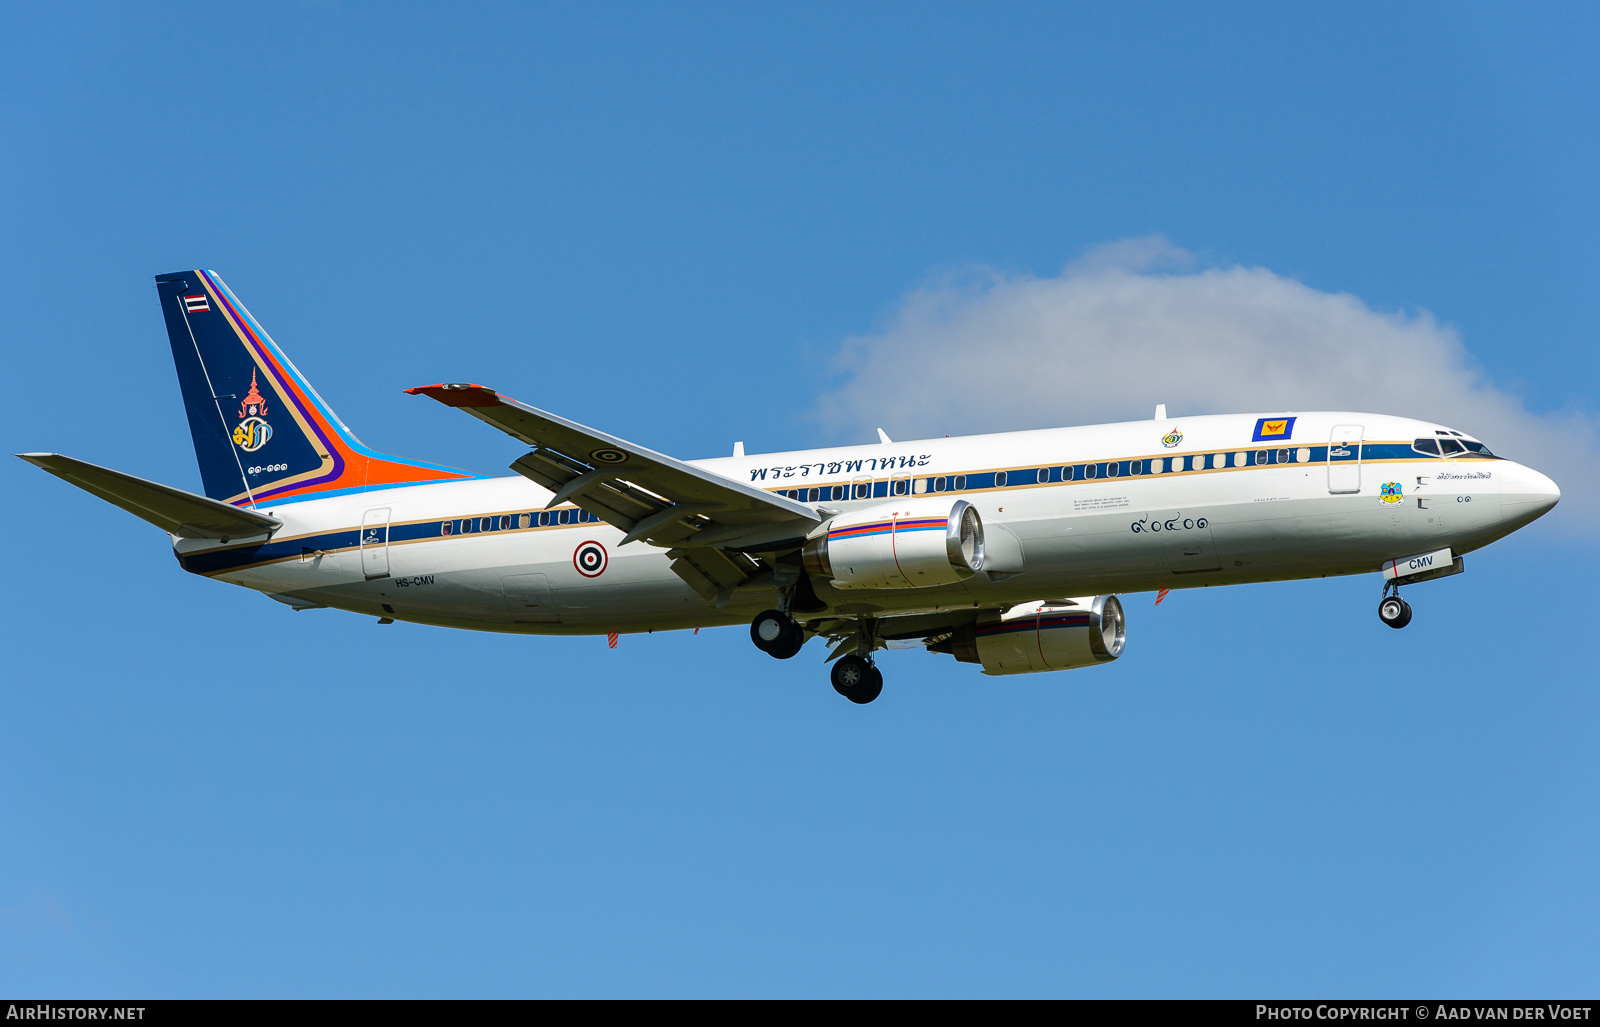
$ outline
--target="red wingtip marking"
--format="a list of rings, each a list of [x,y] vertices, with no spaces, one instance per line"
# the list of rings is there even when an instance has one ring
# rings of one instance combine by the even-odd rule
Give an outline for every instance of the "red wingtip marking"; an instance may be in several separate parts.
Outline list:
[[[500,397],[493,389],[475,384],[437,384],[412,388],[405,390],[406,394],[427,396],[445,405],[453,407],[489,407],[501,405]]]

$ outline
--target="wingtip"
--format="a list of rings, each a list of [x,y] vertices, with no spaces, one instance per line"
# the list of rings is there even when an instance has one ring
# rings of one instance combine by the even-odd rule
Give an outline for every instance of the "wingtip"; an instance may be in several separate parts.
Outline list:
[[[501,405],[501,399],[498,393],[494,390],[482,385],[465,383],[446,383],[416,387],[404,390],[406,394],[427,396],[447,406],[456,407],[488,407]]]

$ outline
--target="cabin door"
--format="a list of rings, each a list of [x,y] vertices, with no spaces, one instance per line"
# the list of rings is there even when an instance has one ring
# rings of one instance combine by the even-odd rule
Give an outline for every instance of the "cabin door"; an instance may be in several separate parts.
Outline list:
[[[1361,489],[1361,445],[1364,429],[1362,425],[1336,425],[1330,435],[1327,460],[1328,490],[1331,494],[1359,493]]]
[[[370,580],[389,576],[388,536],[389,532],[390,508],[367,510],[363,517],[360,539],[360,552],[362,569],[365,578]]]

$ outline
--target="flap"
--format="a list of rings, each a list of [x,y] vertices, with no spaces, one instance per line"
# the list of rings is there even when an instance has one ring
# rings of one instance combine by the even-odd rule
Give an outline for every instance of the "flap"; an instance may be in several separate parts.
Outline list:
[[[270,534],[283,524],[279,519],[254,511],[237,508],[222,502],[61,455],[48,453],[16,454],[24,460],[179,537],[230,540]]]
[[[549,506],[570,501],[627,532],[624,542],[644,539],[657,546],[684,548],[713,545],[737,549],[744,542],[801,538],[822,519],[811,507],[711,472],[510,399],[481,385],[445,384],[407,389],[408,394],[424,395],[468,413],[535,448],[510,467],[553,492]]]

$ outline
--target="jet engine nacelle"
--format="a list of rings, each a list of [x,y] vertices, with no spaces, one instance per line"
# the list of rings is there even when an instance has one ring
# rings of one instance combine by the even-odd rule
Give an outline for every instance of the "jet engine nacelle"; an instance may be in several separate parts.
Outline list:
[[[824,532],[807,541],[802,553],[806,569],[841,589],[882,589],[932,586],[955,583],[980,571],[983,565],[983,527],[976,508],[964,500],[909,498],[901,501],[840,514],[828,523]]]
[[[951,652],[957,660],[982,664],[985,675],[1000,675],[1070,669],[1109,662],[1121,656],[1125,643],[1125,618],[1117,596],[1096,596],[1062,600],[1049,600],[1025,604],[1007,611],[999,617],[963,626],[938,649]]]

